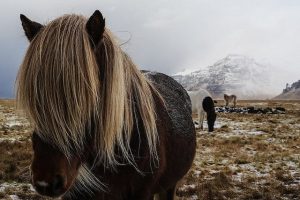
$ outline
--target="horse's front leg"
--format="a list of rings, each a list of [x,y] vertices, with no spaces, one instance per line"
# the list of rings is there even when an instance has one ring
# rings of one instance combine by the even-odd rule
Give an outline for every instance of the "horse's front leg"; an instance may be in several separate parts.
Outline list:
[[[158,198],[153,200],[175,200],[176,196],[175,194],[176,188],[177,187],[173,187],[165,191],[160,192],[157,197]]]
[[[146,184],[130,195],[128,199],[125,200],[153,200],[155,196],[155,192],[153,190],[153,182],[149,181],[151,182],[148,182],[148,184]],[[146,179],[145,182],[146,183],[147,183]]]
[[[146,191],[143,193],[142,193],[134,195],[127,200],[153,200],[154,198],[154,194],[153,194],[149,191],[150,192]]]
[[[229,101],[227,100],[225,100],[225,107],[228,107],[229,103]]]
[[[203,109],[200,109],[198,113],[199,123],[200,129],[203,130],[203,125],[204,117],[204,113]]]

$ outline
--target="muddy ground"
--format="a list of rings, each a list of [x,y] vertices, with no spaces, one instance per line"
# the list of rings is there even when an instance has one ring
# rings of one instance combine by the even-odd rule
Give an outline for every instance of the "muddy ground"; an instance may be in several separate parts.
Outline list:
[[[300,101],[240,101],[237,106],[276,107],[283,107],[287,110],[286,114],[250,114],[228,113],[219,113],[216,124],[216,129],[214,133],[208,133],[205,125],[203,130],[197,129],[197,153],[191,170],[181,182],[176,193],[178,198],[184,200],[198,200],[249,199],[283,199],[300,199]],[[29,167],[31,156],[30,126],[27,120],[16,114],[13,100],[0,100],[0,199],[8,199],[12,200],[27,199],[43,200],[47,199],[36,195],[29,183]],[[220,106],[223,102],[219,100]]]

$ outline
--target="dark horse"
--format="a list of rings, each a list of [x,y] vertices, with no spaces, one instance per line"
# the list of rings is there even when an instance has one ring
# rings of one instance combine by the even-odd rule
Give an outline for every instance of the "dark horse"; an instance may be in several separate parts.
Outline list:
[[[160,199],[173,200],[176,186],[178,182],[188,171],[193,161],[196,146],[195,131],[191,115],[191,103],[188,95],[182,86],[171,78],[161,73],[143,72],[139,71],[129,57],[123,52],[111,33],[105,26],[105,21],[100,12],[96,11],[89,19],[76,15],[65,15],[44,25],[32,21],[21,14],[22,25],[30,44],[20,68],[17,80],[17,99],[18,103],[28,116],[34,127],[32,138],[34,155],[31,167],[33,186],[39,194],[51,197],[62,197],[62,199],[152,200],[157,193]]]

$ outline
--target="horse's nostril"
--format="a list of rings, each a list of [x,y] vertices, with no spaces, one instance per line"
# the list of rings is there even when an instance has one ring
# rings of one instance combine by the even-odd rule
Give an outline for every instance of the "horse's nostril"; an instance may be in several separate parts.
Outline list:
[[[47,190],[47,189],[49,185],[47,182],[43,181],[36,181],[33,185],[35,186],[33,187],[37,190],[36,191],[43,195],[46,194]]]
[[[65,184],[65,180],[63,176],[59,175],[56,175],[52,180],[52,182],[40,181],[34,181],[34,187],[39,194],[52,197],[57,197],[63,193],[65,188],[64,189]]]
[[[55,176],[55,177],[52,184],[52,190],[54,194],[58,194],[61,193],[62,190],[64,186],[64,178],[60,175],[59,175]]]

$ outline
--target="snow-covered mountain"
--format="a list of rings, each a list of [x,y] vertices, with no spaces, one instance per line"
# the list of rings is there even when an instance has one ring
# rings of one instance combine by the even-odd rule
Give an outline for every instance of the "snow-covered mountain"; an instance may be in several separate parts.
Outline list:
[[[300,98],[300,80],[298,80],[298,81],[291,84],[292,85],[287,84],[285,89],[283,89],[282,93],[274,98],[275,99],[295,99],[299,100]]]
[[[183,73],[185,74],[178,73],[172,76],[188,90],[196,90],[199,88],[203,88],[208,90],[216,98],[222,98],[224,93],[237,95],[239,99],[262,99],[269,98],[274,96],[273,90],[271,89],[270,74],[270,67],[266,65],[261,64],[257,62],[253,59],[242,55],[228,55],[228,56],[218,61],[214,64],[203,69],[198,70],[190,73]]]

